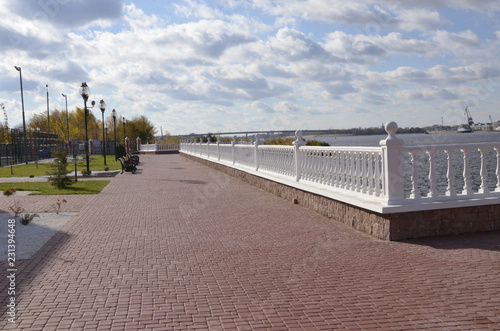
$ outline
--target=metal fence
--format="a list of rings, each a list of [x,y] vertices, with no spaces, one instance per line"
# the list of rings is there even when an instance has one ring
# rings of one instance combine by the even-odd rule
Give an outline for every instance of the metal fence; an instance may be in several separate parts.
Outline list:
[[[0,144],[0,166],[4,166],[12,164],[18,164],[28,162],[32,162],[52,157],[52,152],[67,150],[67,144],[60,141],[57,134],[53,133],[43,132],[34,130],[26,132],[26,141],[25,139],[23,131],[19,129],[11,129],[9,133],[2,129],[2,133],[7,139],[8,143]]]

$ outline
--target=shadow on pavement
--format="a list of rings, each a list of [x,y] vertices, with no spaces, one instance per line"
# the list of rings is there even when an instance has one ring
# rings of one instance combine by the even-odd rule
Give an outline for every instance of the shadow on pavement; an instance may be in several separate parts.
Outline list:
[[[492,232],[484,232],[467,234],[436,237],[421,238],[401,241],[410,244],[428,246],[433,248],[450,250],[459,249],[476,249],[494,251],[500,252],[500,231],[494,231]]]

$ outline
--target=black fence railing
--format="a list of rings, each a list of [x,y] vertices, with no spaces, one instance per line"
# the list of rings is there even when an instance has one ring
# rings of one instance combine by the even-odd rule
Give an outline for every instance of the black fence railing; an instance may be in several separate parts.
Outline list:
[[[11,129],[9,133],[6,133],[4,129],[2,133],[4,137],[8,136],[9,143],[0,144],[0,166],[4,166],[12,164],[18,164],[28,162],[32,162],[52,157],[52,152],[66,150],[67,144],[60,141],[57,134],[53,133],[43,132],[34,130],[34,131],[26,131],[26,141],[25,139],[23,131],[19,129]]]
[[[13,164],[21,164],[27,162],[34,162],[45,159],[52,158],[52,152],[67,151],[70,156],[74,154],[81,155],[85,154],[85,140],[71,140],[69,143],[61,141],[56,133],[44,132],[35,130],[26,132],[26,141],[23,131],[19,129],[12,129],[8,131],[0,129],[0,135],[10,143],[0,143],[0,166],[5,166]],[[114,141],[108,141],[104,144],[99,140],[93,140],[89,147],[89,153],[96,155],[115,155],[115,146]],[[136,140],[130,140],[130,151],[133,152],[137,151]]]

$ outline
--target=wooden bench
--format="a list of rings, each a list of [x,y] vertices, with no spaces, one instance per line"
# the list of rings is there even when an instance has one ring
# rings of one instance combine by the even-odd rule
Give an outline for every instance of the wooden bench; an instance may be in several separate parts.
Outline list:
[[[131,172],[134,174],[137,169],[135,164],[125,157],[120,157],[119,160],[121,164],[122,170],[121,174],[122,173],[125,171],[126,172]]]
[[[137,166],[139,164],[140,160],[138,155],[132,154],[127,154],[126,157],[130,162]]]

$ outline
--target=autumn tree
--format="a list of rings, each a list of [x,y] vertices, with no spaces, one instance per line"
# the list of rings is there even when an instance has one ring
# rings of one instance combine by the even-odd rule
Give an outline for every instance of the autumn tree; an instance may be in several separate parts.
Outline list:
[[[151,140],[155,138],[156,131],[153,124],[143,115],[135,117],[131,120],[127,120],[125,128],[126,130],[126,136],[131,139],[135,139],[138,137],[143,141]]]
[[[126,121],[125,128],[125,136],[135,140],[138,136],[144,141],[154,139],[156,131],[153,124],[143,115],[142,115]],[[72,140],[85,140],[85,113],[84,108],[78,108],[68,113],[69,121],[69,138]],[[66,112],[55,109],[50,115],[50,131],[58,134],[59,138],[64,141],[68,140]],[[87,130],[89,139],[98,140],[102,140],[102,121],[94,115],[95,110],[89,110]],[[40,132],[48,132],[47,114],[43,112],[38,114],[33,115],[29,121],[28,127],[32,129],[40,128]],[[118,144],[123,144],[123,117],[116,117],[116,136]],[[114,131],[113,118],[109,116],[105,120],[105,124],[108,128],[108,140],[114,139]]]
[[[68,116],[69,118],[69,138],[72,140],[85,140],[85,121],[84,108],[77,108],[73,111],[69,112]],[[68,140],[66,111],[61,111],[56,109],[50,113],[50,131],[58,134],[59,138],[64,141]],[[92,111],[89,111],[88,122],[88,135],[89,139],[99,140],[102,139],[102,132],[101,121],[97,120]],[[49,130],[47,120],[47,114],[43,112],[34,115],[29,119],[28,128],[35,129],[39,128],[41,132],[48,132]]]

